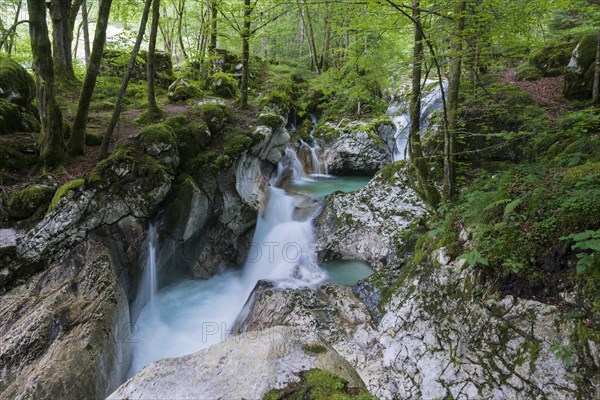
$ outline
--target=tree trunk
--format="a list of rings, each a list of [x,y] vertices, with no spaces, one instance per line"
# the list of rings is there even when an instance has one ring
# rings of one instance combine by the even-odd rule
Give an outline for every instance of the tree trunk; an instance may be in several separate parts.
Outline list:
[[[320,73],[320,69],[314,36],[311,18],[308,8],[306,5],[305,0],[302,0],[302,4],[298,1],[298,7],[302,10],[301,14],[305,28],[309,46],[309,50],[311,54],[311,69],[315,69],[317,73]]]
[[[218,19],[218,13],[217,0],[212,0],[210,4],[210,18],[211,24],[210,35],[210,39],[208,45],[209,58],[215,56],[215,51],[217,47]]]
[[[242,70],[241,89],[240,102],[241,106],[246,107],[248,103],[249,69],[249,57],[250,55],[249,46],[251,23],[250,19],[252,11],[250,0],[244,0],[244,10],[243,27],[241,32],[242,42]]]
[[[50,11],[53,29],[52,28],[53,40],[52,52],[54,63],[55,74],[57,80],[64,83],[71,83],[75,81],[75,76],[72,63],[71,42],[72,44],[74,26],[71,30],[70,20],[71,6],[71,0],[51,0]]]
[[[29,22],[30,39],[33,58],[33,66],[36,73],[36,90],[37,106],[41,123],[41,141],[40,158],[42,167],[44,171],[56,169],[62,165],[65,159],[65,146],[63,136],[63,123],[61,110],[55,99],[55,90],[54,83],[55,79],[52,58],[52,52],[46,20],[46,4],[44,0],[28,0]]]
[[[597,104],[600,100],[600,31],[598,35],[598,40],[596,52],[595,69],[593,84],[592,99],[592,104]]]
[[[85,154],[85,135],[90,104],[99,72],[105,44],[108,21],[112,0],[100,0],[93,49],[87,68],[86,74],[81,92],[76,116],[73,124],[71,136],[68,146],[68,150],[71,155]]]
[[[128,67],[124,75],[120,90],[118,94],[116,106],[110,121],[106,128],[101,147],[99,156],[101,160],[107,157],[108,152],[108,148],[112,138],[112,134],[116,126],[121,113],[123,100],[134,66],[144,35],[152,0],[145,0],[144,8],[135,44],[130,56]]]
[[[423,58],[423,42],[424,38],[421,24],[420,5],[420,0],[413,0],[412,5],[412,15],[414,22],[414,37],[412,79],[412,92],[410,100],[410,115],[411,123],[409,133],[409,156],[417,177],[417,192],[420,196],[431,209],[435,210],[439,202],[439,194],[434,186],[429,180],[429,166],[423,155],[420,133],[421,101],[421,82]]]
[[[90,45],[89,30],[88,19],[87,0],[82,1],[82,19],[83,29],[84,43],[85,63],[87,67],[90,57]]]
[[[329,59],[330,37],[330,31],[331,33],[329,12],[328,10],[324,20],[324,30],[323,49],[321,66],[321,70],[324,72],[329,69]]]
[[[462,63],[462,37],[465,25],[466,0],[457,0],[455,12],[455,25],[451,49],[451,59],[448,88],[448,125],[444,134],[445,138],[444,143],[444,194],[447,200],[454,197],[456,193],[456,162],[455,158],[458,115],[458,108]]]
[[[183,26],[183,20],[185,9],[185,0],[180,0],[179,4],[178,15],[179,19],[178,20],[178,39],[179,43],[182,53],[184,59],[187,59],[188,57],[184,44],[183,39],[183,32],[182,34]]]
[[[15,14],[13,25],[15,29],[19,22],[19,18],[22,7],[22,0],[20,0],[17,6],[17,8]],[[12,54],[12,50],[14,45],[14,39],[16,35],[16,31],[10,36],[10,40],[8,43],[8,47],[7,52],[9,56]]]
[[[150,30],[149,44],[147,56],[147,79],[148,101],[148,114],[152,120],[153,119],[159,116],[160,112],[156,101],[155,88],[155,60],[156,42],[158,30],[158,26],[160,15],[160,0],[153,0],[152,13],[151,32]]]

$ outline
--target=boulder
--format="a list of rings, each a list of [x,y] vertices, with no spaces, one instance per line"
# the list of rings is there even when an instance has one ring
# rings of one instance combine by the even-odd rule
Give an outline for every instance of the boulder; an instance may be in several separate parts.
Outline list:
[[[104,398],[126,377],[130,356],[128,342],[131,338],[127,296],[118,281],[115,268],[103,247],[94,239],[71,249],[67,256],[13,289],[10,293],[0,294],[0,317],[3,321],[0,335],[0,398]]]
[[[113,49],[105,49],[104,52],[100,69],[100,74],[109,77],[123,77],[129,63],[130,55],[130,51]],[[172,62],[170,54],[158,51],[155,54],[155,75],[156,83],[164,87],[168,87],[175,79],[173,73]],[[147,51],[141,50],[138,55],[135,62],[131,77],[134,80],[147,80],[147,68],[146,64],[147,56]]]
[[[334,350],[316,335],[307,335],[304,331],[294,328],[277,326],[260,332],[250,332],[230,338],[209,348],[187,356],[158,361],[147,366],[112,393],[107,399],[130,399],[163,398],[196,399],[199,395],[203,398],[235,398],[260,399],[269,389],[286,387],[288,383],[301,380],[298,376],[300,372],[318,368],[329,371],[349,381],[351,386],[362,387],[362,383],[350,365]]]
[[[425,213],[425,208],[415,193],[404,181],[404,176],[401,169],[393,170],[402,163],[392,165],[378,174],[363,188],[355,192],[349,193],[336,192],[326,197],[322,213],[315,221],[317,233],[317,250],[320,260],[343,259],[365,261],[377,270],[401,256],[395,252],[403,230]]]
[[[19,134],[0,135],[0,184],[6,185],[12,183],[17,180],[19,175],[26,174],[36,166],[39,158],[38,155],[39,148],[37,139],[34,135],[25,133],[17,133]]]
[[[28,109],[35,96],[35,83],[33,77],[20,65],[8,57],[0,55],[0,99],[4,99],[8,102],[16,104],[24,108]]]
[[[364,124],[356,122],[341,128],[335,127],[329,123],[325,144],[323,146],[323,158],[328,167],[329,173],[336,175],[373,175],[391,161],[391,153],[385,141],[370,127]]]
[[[567,67],[565,80],[564,95],[567,99],[582,100],[591,99],[597,44],[597,35],[587,35],[582,38],[573,51],[571,58]]]
[[[172,102],[179,102],[199,97],[201,94],[200,90],[186,78],[177,78],[169,87],[167,93],[168,99]]]
[[[236,97],[238,93],[238,83],[237,79],[233,75],[222,72],[217,72],[210,78],[209,82],[209,86],[214,95],[227,99]]]

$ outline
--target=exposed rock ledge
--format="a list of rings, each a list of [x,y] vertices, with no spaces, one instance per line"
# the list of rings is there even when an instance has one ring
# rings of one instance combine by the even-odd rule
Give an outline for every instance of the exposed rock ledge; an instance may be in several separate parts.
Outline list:
[[[400,233],[426,211],[414,191],[403,182],[401,175],[397,174],[390,178],[385,170],[377,174],[363,189],[350,193],[336,192],[326,197],[323,212],[315,221],[318,236],[317,251],[321,260],[336,259],[353,259],[362,260],[370,264],[373,268],[378,269],[397,257],[396,251]]]
[[[281,388],[292,382],[300,381],[297,374],[302,371],[318,368],[328,370],[349,381],[352,387],[365,387],[349,364],[316,335],[308,335],[300,329],[287,327],[276,326],[260,332],[251,332],[236,336],[202,351],[184,357],[162,360],[148,365],[109,396],[108,400],[123,399],[217,399],[221,398],[240,399],[258,399],[271,388]],[[326,349],[313,354],[310,349],[316,347]]]

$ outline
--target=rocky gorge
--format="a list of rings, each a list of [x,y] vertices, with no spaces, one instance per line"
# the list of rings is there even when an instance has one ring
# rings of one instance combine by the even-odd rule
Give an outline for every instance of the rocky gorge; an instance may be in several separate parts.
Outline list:
[[[169,398],[261,398],[274,389],[284,390],[315,369],[328,371],[365,396],[392,399],[476,398],[495,399],[561,398],[576,399],[599,397],[600,348],[598,342],[579,331],[567,309],[538,300],[497,291],[485,281],[486,276],[443,246],[428,245],[429,234],[423,229],[427,208],[412,188],[408,163],[394,162],[384,133],[390,121],[357,121],[338,126],[314,124],[318,147],[304,144],[287,127],[289,109],[268,101],[243,133],[235,132],[225,144],[212,142],[234,125],[227,102],[203,100],[187,113],[141,129],[139,135],[125,140],[85,178],[54,188],[50,207],[33,227],[0,230],[0,317],[1,398],[99,398],[122,399]],[[132,369],[136,354],[157,346],[144,347],[143,317],[180,312],[185,298],[164,311],[158,307],[160,292],[182,281],[207,282],[232,302],[242,299],[232,324],[222,327],[222,320],[202,321],[199,334],[214,343],[185,355],[170,356]],[[320,267],[327,261],[358,260],[370,265],[374,273],[351,286],[334,283]],[[368,184],[345,191],[333,189],[322,198],[301,188],[329,178],[323,173],[369,176]],[[271,263],[255,255],[256,242],[300,245],[302,258]],[[463,228],[459,240],[466,249],[472,245],[472,233]],[[325,171],[315,168],[311,151],[327,167]],[[191,148],[197,145],[207,159],[190,156]],[[282,266],[282,271],[258,271],[263,266]],[[575,302],[573,293],[563,292],[565,303]],[[226,157],[210,153],[220,144]],[[221,311],[216,300],[206,306]],[[304,176],[306,182],[290,185]],[[155,276],[148,276],[154,263]],[[185,341],[182,335],[169,337]]]

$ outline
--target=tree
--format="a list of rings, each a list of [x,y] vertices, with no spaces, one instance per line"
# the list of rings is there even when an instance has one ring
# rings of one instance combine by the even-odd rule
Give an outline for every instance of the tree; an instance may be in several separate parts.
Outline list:
[[[52,52],[46,20],[46,4],[44,0],[28,0],[29,22],[30,39],[33,58],[33,65],[36,75],[36,90],[37,108],[39,113],[41,125],[41,140],[40,159],[43,170],[53,170],[60,167],[65,159],[65,147],[63,135],[63,124],[62,113],[55,97],[55,83],[54,68],[52,60]]]
[[[53,38],[52,55],[54,62],[54,67],[57,80],[66,83],[70,83],[75,81],[75,74],[73,68],[73,64],[71,47],[75,22],[78,11],[81,4],[82,0],[77,0],[72,4],[70,0],[51,0],[50,5],[50,13],[53,27],[52,32]]]
[[[465,25],[466,0],[456,0],[455,21],[455,26],[452,39],[451,52],[452,59],[450,63],[449,71],[448,92],[448,109],[447,113],[448,117],[448,125],[445,131],[444,150],[444,194],[447,199],[454,197],[456,193],[456,163],[455,159],[456,147],[456,138],[458,122],[458,112],[459,92],[461,80],[462,64],[462,37]]]
[[[89,60],[85,77],[80,95],[77,111],[73,124],[71,136],[68,146],[69,155],[85,154],[85,135],[90,104],[99,72],[106,39],[106,33],[112,0],[100,0],[96,29],[92,53]]]
[[[144,35],[151,5],[152,0],[145,0],[145,3],[139,28],[133,50],[131,53],[127,69],[124,75],[122,83],[118,94],[116,106],[112,116],[106,128],[101,146],[99,155],[100,159],[106,158],[108,154],[108,148],[112,139],[112,135],[119,119],[125,94],[135,63]]]
[[[147,58],[147,86],[148,94],[147,98],[148,100],[147,115],[149,120],[157,120],[162,116],[162,112],[159,108],[157,104],[155,90],[155,59],[156,45],[160,13],[160,0],[153,0],[152,7],[152,17]]]
[[[595,67],[593,84],[592,97],[592,104],[598,104],[600,101],[600,31],[598,34],[596,54]]]

